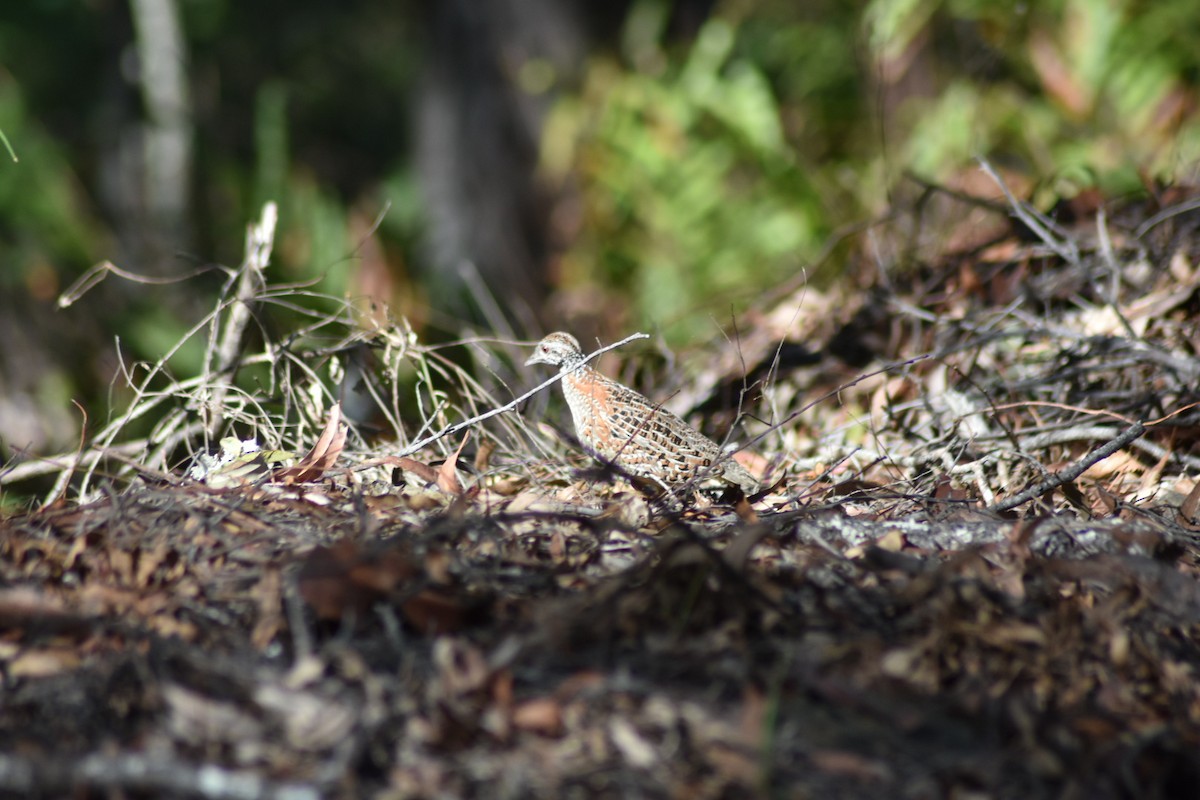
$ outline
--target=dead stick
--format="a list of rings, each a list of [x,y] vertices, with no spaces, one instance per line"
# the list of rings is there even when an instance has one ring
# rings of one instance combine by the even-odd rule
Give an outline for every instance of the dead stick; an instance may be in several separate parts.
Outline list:
[[[206,363],[206,376],[215,374],[216,380],[212,383],[210,400],[205,409],[212,415],[208,418],[207,433],[215,435],[224,417],[224,401],[233,381],[234,368],[238,361],[244,333],[252,317],[257,296],[264,285],[264,274],[270,259],[278,216],[276,204],[272,201],[265,203],[260,221],[247,227],[244,262],[241,267],[233,301],[228,305],[229,312],[219,338],[216,331],[218,320],[214,315],[209,357]],[[211,363],[214,355],[216,363]]]
[[[1024,503],[1041,496],[1057,487],[1073,481],[1091,466],[1118,451],[1143,435],[1146,429],[1142,422],[1135,422],[1114,439],[1097,448],[1071,467],[1055,473],[1040,483],[1022,492],[1003,501],[990,506],[989,510],[999,512],[1010,510]]]
[[[1019,200],[1013,195],[1008,186],[985,158],[979,156],[977,160],[981,168],[999,187],[1009,202],[1012,214],[1032,231],[1052,250],[1061,258],[1071,265],[1078,266],[1080,262],[1080,256],[1078,246],[1074,240],[1064,234],[1062,240],[1057,239],[1050,229],[1055,226],[1053,221],[1032,209],[1027,203]]]
[[[513,409],[530,397],[547,387],[561,380],[565,373],[560,371],[559,373],[501,407],[496,408],[482,414],[446,427],[410,445],[399,454],[400,457],[406,457],[420,450],[427,445],[441,438],[452,435],[466,428]],[[642,333],[635,333],[620,341],[597,350],[586,357],[582,363],[589,362],[604,353],[638,339],[648,339],[649,335]]]

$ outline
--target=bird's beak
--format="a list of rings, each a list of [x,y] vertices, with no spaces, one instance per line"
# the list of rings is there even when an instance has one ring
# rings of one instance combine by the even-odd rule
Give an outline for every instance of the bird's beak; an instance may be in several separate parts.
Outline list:
[[[541,362],[539,360],[536,352],[525,361],[525,366],[531,366]]]

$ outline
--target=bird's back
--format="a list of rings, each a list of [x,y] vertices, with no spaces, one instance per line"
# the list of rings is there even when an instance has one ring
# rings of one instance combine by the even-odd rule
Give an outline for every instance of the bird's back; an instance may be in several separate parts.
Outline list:
[[[653,404],[639,393],[607,378],[587,365],[567,374],[562,381],[564,395],[571,410],[577,434],[584,446],[603,459],[614,463],[633,474],[657,480],[669,485],[685,483],[711,466],[722,455],[719,447],[668,410]]]

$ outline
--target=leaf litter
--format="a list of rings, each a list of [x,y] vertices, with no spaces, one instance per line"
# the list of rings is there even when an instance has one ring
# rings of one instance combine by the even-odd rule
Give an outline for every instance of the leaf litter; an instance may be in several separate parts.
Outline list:
[[[308,452],[290,467],[248,452],[255,466],[216,486],[185,477],[155,442],[115,453],[116,427],[77,457],[47,505],[0,521],[0,792],[7,796],[256,797],[1180,797],[1200,792],[1200,542],[1196,536],[1200,462],[1200,251],[1192,234],[1199,218],[1180,192],[1078,214],[1066,224],[1016,202],[977,231],[955,228],[970,197],[928,186],[921,214],[898,214],[859,242],[852,275],[825,289],[798,283],[765,295],[709,357],[681,358],[671,409],[747,445],[740,457],[770,487],[753,498],[699,494],[667,499],[580,455],[549,409],[518,405],[469,427],[460,423],[504,406],[522,384],[520,348],[469,340],[452,359],[402,326],[355,334],[382,355],[378,396],[399,398],[402,374],[414,395],[386,410],[392,443],[372,438],[309,380],[317,368],[275,353],[276,378],[294,400],[283,416],[262,417],[229,376],[237,325],[212,317],[222,407],[200,423],[195,386],[175,424],[176,445],[249,429],[270,451]],[[254,237],[245,268],[270,254],[266,232]],[[266,284],[230,277],[231,294]],[[906,264],[882,264],[878,252],[905,253]]]

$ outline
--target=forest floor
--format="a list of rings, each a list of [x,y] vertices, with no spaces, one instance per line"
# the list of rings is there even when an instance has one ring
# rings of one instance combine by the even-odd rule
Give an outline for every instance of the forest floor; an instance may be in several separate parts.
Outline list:
[[[0,795],[13,797],[382,798],[1145,798],[1200,797],[1200,204],[1179,189],[1123,206],[1081,197],[1046,217],[931,189],[924,202],[958,223],[933,237],[917,212],[890,219],[884,235],[854,237],[853,270],[831,286],[796,282],[761,298],[730,337],[680,356],[676,367],[640,366],[634,347],[607,353],[600,369],[637,385],[715,435],[734,427],[741,463],[767,481],[761,494],[661,498],[586,460],[571,441],[561,403],[502,415],[545,423],[498,431],[487,422],[399,459],[346,446],[336,416],[308,458],[285,470],[257,461],[245,480],[196,480],[159,470],[0,520]],[[391,480],[364,479],[370,458]]]

